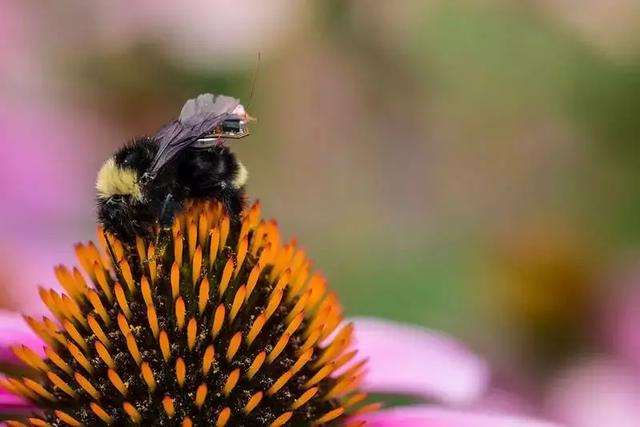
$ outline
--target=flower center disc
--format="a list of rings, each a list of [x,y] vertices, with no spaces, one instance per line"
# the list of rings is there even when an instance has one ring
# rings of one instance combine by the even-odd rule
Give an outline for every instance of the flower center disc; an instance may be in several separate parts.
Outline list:
[[[232,224],[219,203],[193,203],[177,218],[171,230],[156,230],[149,239],[138,238],[130,247],[98,229],[102,252],[92,243],[75,247],[83,271],[58,266],[55,273],[67,294],[41,288],[40,295],[56,319],[26,317],[31,327],[48,344],[44,358],[23,345],[12,349],[24,363],[39,372],[30,378],[8,378],[0,385],[35,402],[42,411],[25,421],[35,426],[82,425],[226,426],[335,424],[345,420],[367,395],[357,390],[363,374],[364,361],[355,361],[356,351],[350,349],[352,325],[342,326],[342,311],[335,294],[326,292],[326,283],[320,274],[310,274],[311,263],[295,243],[282,244],[276,222],[261,220],[258,203],[247,210],[241,224]]]

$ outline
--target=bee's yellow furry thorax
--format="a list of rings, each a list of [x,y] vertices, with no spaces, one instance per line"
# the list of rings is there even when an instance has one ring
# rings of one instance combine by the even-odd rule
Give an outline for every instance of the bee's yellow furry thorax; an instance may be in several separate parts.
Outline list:
[[[121,168],[116,164],[114,159],[110,157],[101,168],[98,174],[96,184],[97,193],[99,198],[106,199],[115,195],[126,195],[131,196],[136,200],[141,200],[142,196],[137,174],[134,170]]]

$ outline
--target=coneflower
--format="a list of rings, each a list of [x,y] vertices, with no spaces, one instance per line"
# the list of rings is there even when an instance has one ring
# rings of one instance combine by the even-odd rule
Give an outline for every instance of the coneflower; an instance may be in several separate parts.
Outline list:
[[[233,226],[219,203],[194,203],[176,218],[172,231],[157,231],[148,239],[138,238],[130,248],[99,228],[97,244],[78,244],[75,249],[82,270],[56,267],[56,275],[67,294],[41,288],[40,295],[54,317],[25,319],[46,345],[45,354],[23,345],[13,346],[13,353],[30,368],[28,375],[3,379],[2,387],[31,401],[38,409],[31,417],[18,421],[9,421],[9,425],[58,426],[131,425],[186,426],[215,425],[219,426],[349,424],[346,416],[376,408],[362,403],[367,394],[358,390],[366,364],[351,346],[352,324],[344,325],[341,306],[320,275],[311,273],[311,263],[294,242],[283,245],[276,222],[261,220],[259,203],[247,210],[241,224]]]

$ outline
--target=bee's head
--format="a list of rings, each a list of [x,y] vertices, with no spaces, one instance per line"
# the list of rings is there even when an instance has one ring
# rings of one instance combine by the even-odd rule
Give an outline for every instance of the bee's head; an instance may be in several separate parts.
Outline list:
[[[219,191],[243,192],[248,176],[248,171],[233,152],[225,144],[219,143],[214,146],[202,149],[196,149],[184,154],[178,163],[177,176],[181,185],[188,189],[188,197],[196,197],[214,198],[219,197]]]
[[[157,149],[150,139],[140,139],[122,148],[104,163],[98,174],[96,182],[97,197],[99,202],[110,205],[125,201],[138,202],[142,201],[143,195],[140,179],[151,163]]]

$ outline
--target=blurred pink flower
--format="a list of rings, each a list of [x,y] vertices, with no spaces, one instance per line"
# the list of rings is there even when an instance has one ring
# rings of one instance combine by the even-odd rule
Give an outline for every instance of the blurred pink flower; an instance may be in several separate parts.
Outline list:
[[[489,378],[489,370],[486,362],[471,352],[460,343],[443,334],[403,324],[372,318],[357,318],[352,320],[355,325],[354,347],[369,360],[370,370],[366,376],[363,388],[376,392],[410,394],[427,399],[432,399],[451,404],[467,404],[479,398],[486,390]]]
[[[2,66],[0,66],[0,91],[5,96],[9,93],[18,93],[22,90],[28,90],[36,86],[42,85],[42,65],[39,60],[37,50],[41,45],[33,41],[35,33],[33,20],[30,14],[30,5],[20,0],[1,0],[0,5],[1,9],[0,18],[0,54],[2,58]]]
[[[638,325],[640,325],[640,267],[634,267],[623,273],[623,277],[614,283],[619,290],[613,293],[605,308],[604,329],[604,339],[609,348],[625,362],[633,365],[640,376],[640,333],[638,333]]]
[[[461,403],[475,398],[485,389],[488,377],[486,364],[462,345],[439,333],[433,333],[424,329],[376,319],[355,319],[354,323],[359,353],[369,359],[369,374],[372,378],[362,387],[368,391],[411,394]],[[416,426],[443,427],[554,427],[550,424],[525,418],[451,410],[430,406],[419,405],[412,407],[399,407],[357,417],[373,427]],[[0,343],[0,363],[11,363],[17,361],[8,348],[15,345],[22,344],[41,351],[42,343],[16,313],[0,312],[0,324],[7,325],[0,332],[4,338]],[[0,414],[33,409],[27,402],[6,391],[0,391]]]
[[[2,203],[0,214],[0,252],[2,259],[0,278],[4,307],[29,311],[43,309],[37,298],[24,298],[23,295],[35,295],[35,285],[54,282],[53,262],[72,262],[73,252],[68,243],[89,232],[94,227],[86,213],[94,209],[93,181],[100,159],[108,155],[95,143],[109,137],[106,131],[94,120],[81,112],[49,107],[46,103],[4,98],[0,103],[0,199]]]
[[[637,427],[640,419],[640,373],[612,359],[600,358],[594,358],[577,364],[564,373],[555,381],[547,398],[548,412],[557,419],[573,427],[600,427],[604,426],[627,427]]]
[[[10,348],[14,345],[21,344],[30,347],[40,354],[43,355],[41,339],[29,328],[22,317],[10,311],[0,310],[0,363],[16,363],[19,359],[16,358]]]
[[[429,406],[413,406],[415,407],[393,408],[363,417],[368,427],[393,427],[397,426],[408,427],[560,427],[555,424],[522,417],[514,417],[496,414],[489,414],[440,409]]]
[[[2,164],[0,171],[0,193],[3,199],[2,226],[15,226],[27,228],[48,224],[52,221],[69,220],[75,211],[78,218],[80,214],[90,210],[93,197],[93,171],[95,167],[91,158],[96,149],[95,140],[101,133],[89,118],[77,112],[64,111],[36,103],[28,105],[17,102],[10,105],[6,101],[0,103],[0,160]],[[90,161],[77,161],[86,158]],[[86,201],[78,206],[80,200]]]
[[[604,345],[601,354],[580,360],[558,375],[551,387],[546,400],[548,411],[555,418],[573,427],[598,427],[608,425],[619,427],[636,427],[640,418],[640,335],[637,330],[640,323],[640,271],[637,267],[624,272],[620,277],[609,284],[609,289],[615,289],[604,302],[602,329]]]
[[[98,32],[101,38],[109,40],[113,44],[125,44],[135,40],[160,41],[170,49],[172,54],[193,64],[206,66],[226,64],[243,57],[254,60],[258,52],[263,52],[281,43],[298,27],[303,9],[300,3],[290,0],[277,0],[267,4],[258,0],[246,0],[241,2],[230,0],[212,2],[207,0],[194,0],[187,5],[171,2],[161,2],[144,0],[133,3],[126,2],[126,6],[116,7],[109,1],[99,1],[91,3],[90,13],[95,20],[93,29]]]

